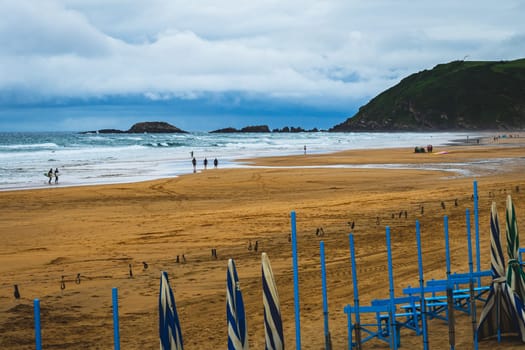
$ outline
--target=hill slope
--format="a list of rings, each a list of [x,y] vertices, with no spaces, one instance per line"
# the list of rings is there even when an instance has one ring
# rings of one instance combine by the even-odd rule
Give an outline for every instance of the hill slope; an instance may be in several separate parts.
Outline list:
[[[473,130],[520,129],[525,128],[525,59],[511,61],[486,62],[476,61],[457,61],[438,65],[431,70],[426,70],[409,76],[393,87],[381,93],[360,109],[355,115],[344,122],[333,127],[330,131],[398,131]]]

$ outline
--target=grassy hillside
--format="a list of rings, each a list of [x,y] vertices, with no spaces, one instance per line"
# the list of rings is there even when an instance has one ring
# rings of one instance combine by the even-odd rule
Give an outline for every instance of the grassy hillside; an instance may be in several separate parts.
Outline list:
[[[331,129],[331,131],[380,130],[415,130],[518,129],[525,128],[525,59],[511,61],[485,62],[477,61],[457,61],[438,65],[430,70],[426,70],[409,76],[393,87],[383,92],[361,108],[357,114]]]

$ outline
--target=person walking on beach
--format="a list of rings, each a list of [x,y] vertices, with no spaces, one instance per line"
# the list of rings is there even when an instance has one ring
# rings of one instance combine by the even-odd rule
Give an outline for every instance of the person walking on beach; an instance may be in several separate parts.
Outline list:
[[[206,157],[205,158],[203,162],[204,164],[204,169],[206,170],[207,169],[208,161]]]
[[[216,157],[214,160],[214,168],[217,168],[218,166],[218,161]]]
[[[57,167],[54,172],[55,182],[56,185],[58,183],[59,175],[59,171]]]
[[[51,184],[51,182],[53,175],[53,169],[51,168],[48,172],[47,177],[48,175],[49,181],[48,179],[48,184]]]
[[[196,165],[197,163],[195,157],[193,157],[192,162],[193,168],[193,172],[196,173]]]
[[[306,145],[304,145],[304,155],[306,155],[306,149],[307,149]]]

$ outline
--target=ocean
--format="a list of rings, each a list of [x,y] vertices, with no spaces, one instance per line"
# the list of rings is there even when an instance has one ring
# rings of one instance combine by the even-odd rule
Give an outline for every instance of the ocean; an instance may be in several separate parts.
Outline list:
[[[191,162],[191,153],[197,158],[197,171],[202,171],[204,158],[209,159],[208,168],[213,168],[213,161],[216,157],[220,168],[248,167],[237,159],[266,156],[303,154],[305,145],[309,154],[320,154],[343,150],[425,146],[429,144],[436,146],[444,145],[456,140],[473,139],[484,135],[472,133],[331,133],[324,132],[306,133],[242,133],[224,134],[202,133],[174,134],[83,134],[71,132],[19,133],[0,132],[0,190],[43,188],[49,187],[48,178],[44,176],[51,168],[58,168],[60,175],[58,184],[53,186],[69,186],[124,183],[174,177],[194,172]]]

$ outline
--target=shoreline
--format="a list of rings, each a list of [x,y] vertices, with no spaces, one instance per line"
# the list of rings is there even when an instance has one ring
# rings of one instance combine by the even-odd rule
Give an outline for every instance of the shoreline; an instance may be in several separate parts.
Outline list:
[[[303,145],[308,145],[308,154],[325,154],[350,149],[374,149],[398,147],[411,147],[415,144],[427,144],[429,140],[436,145],[449,144],[451,139],[465,138],[464,134],[443,132],[418,134],[400,133],[373,135],[368,133],[360,134],[341,134],[313,133],[263,136],[255,134],[253,139],[242,135],[213,136],[191,135],[182,139],[165,136],[140,135],[129,138],[113,137],[101,137],[77,139],[78,135],[66,135],[57,138],[42,136],[28,138],[26,143],[17,143],[16,138],[8,138],[6,146],[0,146],[2,159],[7,162],[1,170],[2,180],[0,186],[3,190],[15,189],[48,188],[47,179],[42,178],[42,172],[47,173],[50,166],[63,170],[59,185],[64,186],[136,182],[171,177],[191,173],[192,168],[187,155],[195,151],[200,171],[203,157],[219,158],[220,168],[243,166],[233,161],[240,158],[303,154]],[[105,147],[106,144],[125,147],[117,154],[118,147]],[[34,148],[35,153],[27,153]]]
[[[455,150],[471,146],[482,147],[487,146],[518,147],[522,144],[525,144],[525,134],[517,133],[513,133],[514,137],[500,139],[496,142],[496,136],[480,136],[475,138],[459,139],[451,140],[442,146],[434,146],[434,152],[426,154],[437,154],[441,151]],[[43,190],[53,188],[67,188],[81,186],[99,186],[129,184],[177,178],[178,177],[192,175],[191,171],[171,176],[150,177],[140,180],[136,179],[127,181],[109,182],[98,181],[93,183],[69,184],[61,182],[57,185],[53,184],[50,185],[44,184],[37,186],[0,188],[0,192],[36,190]],[[290,164],[295,164],[295,160],[302,160],[298,163],[303,163],[304,159],[301,155],[295,155],[291,154],[282,156],[275,155],[269,156],[262,156],[255,158],[236,158],[225,164],[231,164],[227,167],[222,166],[221,169],[239,169],[252,167],[271,166],[285,166],[284,163],[289,160]],[[409,154],[414,148],[405,148],[389,147],[391,148],[358,149],[335,151],[330,151],[318,153],[309,153],[307,157],[316,159],[325,158],[330,158],[341,155],[343,156],[356,154],[357,153],[370,154],[370,157],[375,157],[376,152],[387,152],[391,151],[396,153],[400,150]],[[362,168],[380,168],[379,162],[366,163],[366,156],[358,156],[359,163],[346,160],[339,164],[330,163],[323,166],[345,166],[356,168],[358,164]],[[421,161],[421,157],[412,159],[406,157],[402,157],[407,163],[402,165],[400,162],[390,163],[384,163],[384,168],[399,168],[404,166],[407,169],[415,169],[409,165]],[[436,169],[437,161],[431,161],[435,166],[427,170],[436,170],[449,167],[446,163]],[[322,161],[316,163],[309,160],[306,165],[318,164],[318,166],[322,166]],[[205,171],[211,171],[216,169],[211,169],[205,170],[199,170],[198,173]],[[468,167],[468,164],[464,164],[462,168]],[[480,142],[472,142],[472,140],[480,140]],[[288,165],[289,168],[294,165]],[[274,159],[277,161],[270,161]]]

